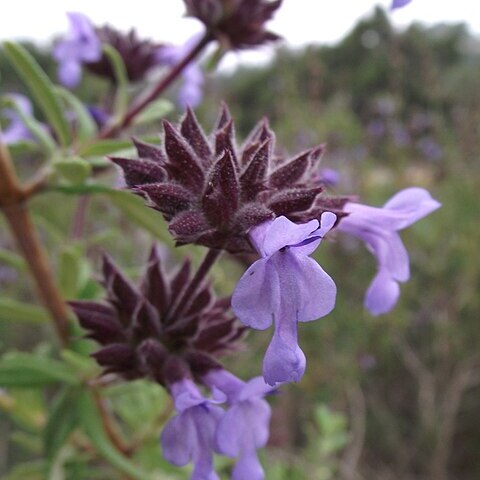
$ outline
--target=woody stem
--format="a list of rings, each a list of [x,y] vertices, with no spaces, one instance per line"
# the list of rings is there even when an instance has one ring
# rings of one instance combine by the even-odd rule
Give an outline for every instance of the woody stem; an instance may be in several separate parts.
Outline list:
[[[99,138],[104,139],[114,137],[117,133],[130,125],[139,113],[145,109],[148,105],[162,94],[173,82],[184,69],[206,46],[212,39],[211,33],[206,32],[198,42],[185,56],[180,62],[176,64],[162,80],[144,97],[133,104],[118,123],[112,125],[106,128],[100,133]]]

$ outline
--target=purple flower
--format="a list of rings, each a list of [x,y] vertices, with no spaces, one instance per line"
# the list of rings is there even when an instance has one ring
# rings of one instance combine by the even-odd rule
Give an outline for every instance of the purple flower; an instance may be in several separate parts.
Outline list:
[[[0,137],[1,141],[8,145],[20,142],[21,141],[33,139],[31,133],[15,110],[7,108],[2,111],[2,116],[8,119],[9,123],[7,127],[4,131],[0,131]],[[33,112],[32,106],[30,101],[26,96],[19,94],[9,94],[8,96],[18,107],[24,114],[31,116]]]
[[[429,137],[422,137],[417,143],[417,147],[424,156],[429,159],[433,160],[437,160],[441,158],[443,154],[442,148],[433,138]]]
[[[171,463],[177,466],[183,466],[191,462],[195,465],[190,480],[220,480],[213,468],[213,451],[215,447],[215,433],[220,420],[224,413],[223,409],[215,405],[210,401],[203,397],[193,382],[186,378],[172,385],[171,391],[178,414],[168,422],[161,435],[161,441],[164,457]]]
[[[440,203],[433,199],[426,189],[413,187],[402,190],[395,195],[381,208],[377,208],[361,204],[348,202],[343,209],[350,214],[341,219],[338,229],[362,239],[378,261],[378,271],[366,293],[365,306],[372,314],[377,315],[385,313],[391,310],[397,302],[400,291],[398,282],[406,282],[409,278],[409,257],[397,231],[407,227],[440,207]]]
[[[265,475],[257,455],[256,450],[265,446],[269,436],[269,425],[271,414],[270,405],[262,398],[273,389],[266,385],[262,377],[256,377],[248,382],[244,382],[225,370],[217,369],[209,372],[204,378],[205,383],[211,387],[219,390],[226,395],[230,407],[222,417],[217,427],[216,438],[217,445],[220,453],[233,457],[239,457],[232,473],[232,480],[263,480]]]
[[[56,45],[54,52],[54,57],[59,63],[58,75],[61,83],[68,87],[74,87],[79,83],[81,76],[81,64],[87,62],[94,62],[100,59],[102,55],[101,47],[101,43],[90,20],[83,14],[75,12],[67,13],[70,23],[70,30],[66,38]]]
[[[203,97],[203,88],[204,80],[202,71],[198,64],[192,62],[182,71],[183,83],[179,91],[178,100],[182,109],[188,106],[195,108],[201,101]],[[195,35],[183,45],[177,46],[170,45],[159,47],[157,55],[157,59],[159,63],[172,66],[180,62],[198,41],[200,35]]]
[[[384,136],[386,131],[386,127],[384,122],[382,120],[376,119],[377,120],[373,120],[368,124],[367,129],[369,135],[376,139],[378,139]]]
[[[326,315],[335,307],[336,287],[330,276],[309,256],[317,248],[322,238],[332,227],[337,217],[332,212],[325,212],[321,218],[321,228],[317,219],[304,224],[295,224],[283,216],[263,223],[251,229],[249,235],[252,243],[262,257],[249,267],[240,280],[232,296],[232,308],[241,322],[250,327],[262,330],[268,328],[273,320],[275,325],[274,335],[264,358],[263,373],[266,382],[271,385],[282,382],[299,381],[305,370],[306,359],[297,342],[297,323],[311,321]]]
[[[392,0],[391,8],[392,10],[403,7],[410,3],[413,0]]]
[[[338,171],[334,169],[326,167],[321,169],[319,173],[319,177],[322,183],[328,186],[333,187],[338,183],[340,179],[340,175]]]

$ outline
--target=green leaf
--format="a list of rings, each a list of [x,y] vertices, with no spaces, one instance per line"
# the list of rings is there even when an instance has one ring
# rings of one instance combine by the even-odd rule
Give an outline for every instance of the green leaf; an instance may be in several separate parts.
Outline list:
[[[69,91],[61,87],[56,87],[55,90],[73,110],[75,114],[77,129],[77,136],[80,141],[84,141],[93,138],[97,132],[97,126],[88,110],[81,101],[73,94]]]
[[[77,152],[79,156],[86,157],[100,157],[125,150],[132,149],[133,145],[131,140],[119,139],[102,139],[81,147]],[[159,136],[149,136],[142,139],[143,141],[154,144],[158,144],[160,139]]]
[[[131,140],[108,140],[100,140],[90,144],[88,144],[80,148],[77,155],[84,157],[89,157],[91,156],[96,157],[110,154],[126,149],[131,148],[132,144]]]
[[[114,204],[131,220],[139,226],[164,242],[171,245],[172,241],[170,236],[167,230],[166,225],[161,216],[155,211],[145,206],[144,199],[125,191],[114,190],[107,193]]]
[[[128,382],[121,384],[115,384],[104,390],[104,394],[112,401],[115,411],[126,424],[137,431],[141,429],[148,431],[153,429],[156,430],[159,424],[158,420],[160,417],[165,418],[165,413],[172,410],[173,406],[168,395],[166,395],[165,390],[157,384],[146,380],[135,380],[137,381]]]
[[[9,266],[14,268],[20,271],[26,271],[27,267],[25,260],[19,255],[15,253],[5,249],[0,249],[0,261],[1,261]]]
[[[108,58],[111,64],[116,82],[116,88],[114,106],[114,113],[116,118],[121,118],[128,108],[128,77],[126,67],[120,54],[112,45],[104,44],[102,48],[103,52]]]
[[[44,426],[45,410],[45,404],[42,391],[38,389],[25,389],[27,388],[15,389],[9,388],[7,397],[3,396],[3,400],[0,404],[0,406],[23,432],[35,435],[35,441],[39,441],[38,434]],[[38,446],[33,448],[40,453],[42,449],[41,442]]]
[[[78,398],[79,416],[83,430],[90,440],[98,453],[106,459],[113,467],[137,480],[150,480],[153,478],[138,467],[132,462],[117,451],[110,441],[103,428],[103,423],[100,417],[91,393],[83,391]]]
[[[74,185],[60,184],[48,186],[50,191],[60,192],[66,194],[78,195],[98,193],[110,193],[115,190],[108,186],[98,183],[91,182],[89,183]]]
[[[15,111],[25,125],[37,140],[45,152],[50,156],[55,152],[56,146],[54,141],[52,137],[48,134],[43,125],[32,116],[24,112],[20,107],[17,102],[12,101],[11,99],[6,99],[8,100],[1,102]]]
[[[58,281],[59,286],[64,297],[68,299],[72,299],[77,298],[77,294],[86,284],[90,275],[90,270],[89,265],[84,258],[83,253],[83,249],[78,245],[70,245],[65,247],[60,254]]]
[[[0,386],[4,387],[31,388],[44,386],[58,383],[77,384],[78,380],[66,365],[58,361],[32,354],[15,352],[5,355],[0,361]]]
[[[66,441],[68,437],[78,424],[78,418],[76,404],[76,399],[79,393],[78,388],[66,387],[57,395],[49,410],[49,416],[43,434],[43,442],[45,455],[49,460],[53,460]]]
[[[84,355],[80,353],[70,350],[62,350],[61,355],[62,359],[81,375],[88,378],[94,377],[100,373],[100,368],[96,362],[89,356]]]
[[[31,95],[42,110],[49,123],[57,134],[61,145],[65,146],[69,145],[70,137],[70,132],[68,123],[65,117],[59,100],[55,93],[54,85],[29,52],[22,46],[13,42],[7,41],[3,43],[5,51],[11,63],[30,91]]]
[[[9,145],[9,149],[12,156],[14,158],[20,157],[25,155],[34,153],[39,150],[39,146],[37,143],[30,140],[23,140]]]
[[[2,480],[45,480],[46,464],[43,460],[38,460],[19,464],[15,466],[8,472],[6,476],[2,477]]]
[[[50,322],[50,317],[46,310],[41,307],[20,302],[10,299],[4,298],[0,298],[0,321],[23,322],[27,322],[37,324]]]
[[[150,124],[161,119],[173,110],[173,105],[170,101],[163,99],[158,99],[150,104],[144,111],[135,118],[134,125],[139,125]]]
[[[83,184],[90,175],[92,168],[90,164],[85,160],[79,157],[72,157],[68,158],[57,160],[53,163],[54,170],[58,172],[61,176],[69,182],[73,184]]]

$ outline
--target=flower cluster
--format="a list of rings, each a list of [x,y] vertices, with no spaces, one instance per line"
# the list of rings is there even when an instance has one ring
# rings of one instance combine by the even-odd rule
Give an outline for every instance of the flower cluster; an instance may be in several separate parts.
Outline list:
[[[67,36],[57,43],[54,52],[54,57],[59,63],[59,69],[58,73],[60,81],[67,87],[75,87],[81,79],[81,69],[84,64],[92,73],[107,79],[114,84],[117,80],[110,60],[102,51],[102,45],[109,45],[117,50],[123,61],[129,81],[134,82],[142,80],[151,69],[159,64],[158,52],[163,47],[148,40],[140,39],[134,29],[125,34],[109,26],[95,27],[86,15],[71,11],[68,15],[70,26]]]
[[[217,478],[212,466],[213,452],[239,457],[232,478],[264,478],[255,451],[266,443],[270,410],[263,397],[272,387],[301,379],[306,369],[306,358],[298,343],[298,323],[314,321],[330,313],[335,306],[336,284],[311,255],[333,228],[364,240],[377,259],[379,266],[377,275],[367,293],[366,306],[375,315],[392,309],[399,295],[398,283],[408,280],[408,257],[397,232],[438,208],[439,204],[422,188],[409,188],[397,194],[381,209],[355,203],[347,197],[327,197],[322,193],[327,183],[319,166],[323,144],[288,159],[276,155],[273,134],[266,121],[260,121],[240,147],[236,144],[232,118],[224,105],[211,135],[206,136],[190,108],[178,126],[165,121],[163,146],[133,140],[140,159],[112,157],[112,161],[123,170],[127,188],[146,198],[148,205],[162,213],[177,244],[197,243],[218,251],[257,253],[259,257],[246,271],[233,292],[231,306],[237,318],[245,327],[263,330],[274,324],[274,333],[263,362],[263,378],[244,383],[222,368],[215,357],[241,335],[242,329],[226,313],[229,302],[213,300],[206,286],[191,300],[188,295],[188,268],[186,263],[168,282],[160,271],[158,255],[154,254],[139,292],[130,285],[107,258],[104,270],[110,306],[78,302],[73,305],[82,324],[104,347],[94,356],[106,369],[128,378],[147,375],[164,385],[174,397],[177,413],[161,434],[165,457],[177,466],[194,462],[193,478]],[[112,321],[98,323],[99,311],[106,318],[116,317],[117,331],[112,332]],[[198,385],[210,389],[211,397],[204,397]],[[226,413],[219,405],[226,401],[230,407]]]
[[[217,358],[234,347],[244,330],[228,313],[229,299],[215,299],[209,285],[204,285],[190,296],[185,295],[191,285],[190,266],[187,261],[169,276],[163,270],[158,250],[153,247],[145,273],[138,288],[130,282],[106,255],[103,260],[104,285],[107,292],[107,302],[75,301],[70,303],[88,337],[98,342],[103,347],[92,355],[104,369],[104,373],[114,373],[127,380],[144,377],[159,383],[168,389],[174,400],[177,415],[168,422],[162,434],[161,442],[165,458],[175,465],[195,464],[191,479],[216,479],[212,461],[214,452],[239,459],[231,475],[234,480],[247,478],[263,479],[264,475],[255,451],[267,443],[269,429],[270,407],[263,397],[272,390],[260,376],[245,383],[222,368]],[[204,398],[197,384],[212,391],[212,399]]]
[[[187,14],[198,19],[204,23],[208,31],[222,44],[228,48],[239,49],[249,48],[260,45],[266,42],[277,40],[279,36],[265,29],[264,24],[271,19],[275,12],[281,6],[282,0],[271,1],[267,0],[245,0],[241,1],[235,0],[184,0],[187,8]]]
[[[113,372],[127,379],[147,377],[165,386],[177,379],[179,372],[172,368],[175,363],[173,359],[180,358],[185,365],[193,371],[203,373],[211,367],[218,367],[217,358],[234,347],[244,330],[229,313],[229,298],[216,299],[209,285],[204,283],[190,296],[188,287],[191,283],[190,262],[186,261],[175,272],[165,274],[157,248],[153,248],[144,274],[139,287],[131,283],[107,255],[103,260],[103,274],[107,297],[106,302],[76,301],[70,303],[82,326],[88,333],[88,337],[97,341],[103,347],[93,355],[107,373]]]
[[[247,233],[251,228],[279,216],[286,216],[291,220],[300,222],[320,217],[324,211],[333,211],[340,216],[344,198],[327,198],[320,195],[324,189],[323,183],[316,173],[324,146],[320,145],[305,151],[290,159],[275,156],[275,136],[264,119],[252,131],[241,147],[237,146],[232,119],[225,105],[209,138],[205,135],[193,112],[189,109],[178,127],[164,120],[164,145],[161,147],[134,141],[140,159],[112,158],[115,163],[122,168],[127,186],[137,193],[146,197],[149,206],[161,212],[169,224],[169,229],[178,244],[193,243],[234,253],[254,251]]]
[[[192,461],[194,465],[191,480],[215,480],[219,478],[213,470],[213,452],[238,458],[232,473],[232,480],[243,480],[247,478],[254,480],[263,480],[264,472],[257,456],[256,450],[266,445],[269,435],[270,407],[263,397],[272,391],[259,376],[246,383],[224,369],[213,369],[202,378],[202,383],[211,389],[213,397],[209,399],[203,396],[194,382],[187,378],[170,385],[170,391],[173,397],[177,414],[167,424],[161,435],[161,442],[165,458],[173,464],[181,467]],[[218,405],[226,403],[226,411]]]
[[[132,82],[136,82],[144,79],[147,73],[154,67],[158,65],[157,53],[162,47],[161,45],[139,38],[137,32],[133,29],[126,33],[123,33],[107,25],[95,29],[96,35],[101,44],[110,45],[116,49],[124,62],[128,78]],[[99,76],[106,78],[115,83],[116,79],[111,62],[104,54],[96,61],[86,63],[86,67],[93,73]]]

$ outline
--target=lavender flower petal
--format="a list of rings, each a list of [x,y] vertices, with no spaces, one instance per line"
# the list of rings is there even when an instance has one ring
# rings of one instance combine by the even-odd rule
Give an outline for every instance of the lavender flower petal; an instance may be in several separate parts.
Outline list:
[[[191,63],[182,73],[183,83],[180,88],[178,96],[178,102],[182,108],[190,107],[195,108],[201,101],[203,97],[203,87],[204,81],[203,72],[197,63]],[[185,44],[179,46],[169,45],[160,47],[157,54],[157,61],[161,64],[172,66],[180,62],[199,40],[201,34],[196,34],[186,41]]]
[[[307,223],[298,225],[292,222],[285,217],[282,216],[273,221],[269,227],[264,240],[261,250],[263,255],[270,256],[286,246],[293,246],[300,243],[304,240],[309,237],[310,234],[319,228],[319,223],[317,220],[313,220]]]
[[[377,259],[378,271],[366,294],[365,301],[365,306],[372,314],[377,315],[390,311],[397,302],[399,295],[399,287],[397,282],[404,282],[408,280],[410,275],[408,254],[399,236],[397,231],[407,227],[440,207],[440,203],[433,199],[427,190],[421,188],[413,187],[402,190],[392,197],[382,208],[378,208],[355,203],[347,203],[343,209],[350,214],[341,220],[339,230],[346,232],[363,240],[369,249]]]
[[[374,315],[378,315],[386,313],[392,309],[398,300],[400,293],[400,288],[398,282],[390,275],[389,271],[385,269],[380,269],[371,283],[366,293],[365,300],[365,307]]]
[[[403,214],[405,217],[401,226],[397,229],[402,229],[407,227],[439,208],[441,205],[437,200],[433,199],[428,191],[422,188],[416,187],[412,187],[401,190],[390,199],[390,200],[386,202],[383,208]]]
[[[403,7],[410,3],[413,0],[393,0],[391,6],[391,8],[392,10]]]
[[[232,296],[232,308],[241,322],[254,328],[263,329],[269,327],[273,318],[275,325],[274,335],[265,355],[263,372],[265,380],[270,385],[292,381],[299,381],[305,371],[306,359],[297,342],[297,325],[299,321],[310,321],[328,314],[335,306],[336,288],[334,282],[315,261],[308,257],[320,243],[323,237],[334,225],[336,217],[332,212],[328,212],[322,215],[320,225],[317,220],[298,225],[283,217],[279,217],[272,221],[268,221],[252,229],[250,236],[252,243],[263,258],[255,262],[242,277]]]
[[[297,332],[297,324],[292,322],[290,318],[276,320],[275,327],[275,331],[269,346],[266,351],[263,363],[263,375],[266,382],[270,385],[274,386],[278,383],[299,382],[305,372],[306,364],[306,358],[303,352],[298,345]]]
[[[232,473],[232,480],[242,480],[246,479],[253,480],[262,480],[265,478],[265,474],[261,464],[255,451],[247,451],[239,457],[235,466]]]
[[[277,271],[270,264],[268,260],[263,258],[258,260],[249,267],[238,283],[232,296],[232,307],[239,319],[247,326],[260,330],[264,330],[270,326],[274,317],[274,313],[279,310],[280,286]]]
[[[161,435],[161,443],[164,457],[171,463],[180,467],[190,462],[194,462],[194,469],[190,480],[219,480],[213,469],[213,452],[215,448],[215,434],[218,424],[224,413],[223,409],[214,405],[202,396],[195,385],[191,380],[185,379],[171,386],[171,392],[173,396],[178,414],[168,422]]]
[[[7,108],[2,111],[3,116],[7,118],[10,122],[6,129],[2,133],[0,130],[0,138],[6,145],[17,143],[21,141],[32,139],[32,135],[16,111],[9,108]],[[21,111],[28,115],[32,115],[33,109],[30,101],[26,96],[19,94],[9,94],[8,97],[12,99],[17,105]]]
[[[97,36],[93,25],[89,19],[83,14],[76,12],[68,12],[68,16],[70,23],[70,30],[65,39],[58,43],[55,48],[53,53],[54,57],[59,63],[58,75],[61,82],[68,87],[73,87],[77,85],[81,77],[81,64],[87,62],[93,62],[99,60],[101,56],[101,43]]]
[[[230,407],[220,421],[217,429],[216,438],[219,451],[226,455],[239,458],[232,473],[232,479],[238,480],[243,479],[264,480],[264,472],[257,456],[256,450],[263,447],[267,442],[269,434],[269,425],[271,414],[271,410],[268,404],[263,398],[267,393],[271,392],[272,388],[267,386],[261,377],[257,377],[245,383],[227,371],[219,369],[209,372],[204,380],[212,388],[217,388],[225,393]]]
[[[75,87],[80,81],[82,73],[82,68],[80,63],[75,61],[66,61],[59,64],[58,69],[58,78],[60,82],[63,85],[69,88]]]

